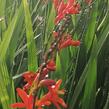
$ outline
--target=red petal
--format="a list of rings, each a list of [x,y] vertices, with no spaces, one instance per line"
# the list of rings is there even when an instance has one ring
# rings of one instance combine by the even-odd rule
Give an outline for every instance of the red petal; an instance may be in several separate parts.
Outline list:
[[[72,39],[71,45],[74,46],[79,46],[80,45],[80,41],[73,41]]]
[[[62,0],[58,8],[58,14],[62,13],[65,8],[66,8],[66,3],[65,5],[63,0]]]
[[[75,6],[70,7],[67,11],[68,14],[79,14],[80,10],[80,5],[78,4]]]
[[[45,104],[46,101],[47,103],[49,96],[49,94],[45,94],[47,95],[44,95],[41,99],[36,101],[35,105],[40,107],[41,106]]]
[[[47,68],[48,69],[52,71],[53,71],[57,68],[56,67],[54,60],[53,61],[52,59],[48,61]]]
[[[24,81],[29,82],[33,81],[37,74],[38,73],[30,72],[32,71],[28,71],[23,74],[24,80]]]
[[[58,24],[65,16],[65,14],[61,13],[56,17],[55,22],[55,24]]]
[[[53,35],[56,39],[58,35],[58,32],[53,31]]]
[[[69,14],[79,14],[79,10],[74,8],[74,7],[70,9],[66,12]]]
[[[57,81],[55,86],[55,90],[58,90],[59,89],[62,82],[61,78],[60,80]]]
[[[62,98],[58,98],[57,100],[59,104],[60,104],[65,108],[67,108],[67,106]]]
[[[26,107],[24,103],[15,103],[10,105],[12,106],[10,107],[15,108],[22,108]]]
[[[28,97],[27,93],[23,90],[19,88],[16,89],[18,94],[23,101],[25,105],[28,103]]]
[[[45,100],[44,105],[48,106],[52,104],[51,103],[50,101],[46,101]]]
[[[60,43],[59,48],[60,49],[70,46],[79,46],[80,45],[80,41],[79,40],[75,41],[70,37],[72,36],[68,36],[66,40],[65,38],[64,41]]]
[[[33,96],[31,95],[29,95],[29,97],[27,109],[33,109]]]
[[[66,39],[68,40],[64,40],[59,46],[59,50],[60,49],[64,48],[70,45],[71,43],[71,39]]]
[[[53,101],[52,101],[54,105],[55,105],[57,109],[61,109],[57,102]]]

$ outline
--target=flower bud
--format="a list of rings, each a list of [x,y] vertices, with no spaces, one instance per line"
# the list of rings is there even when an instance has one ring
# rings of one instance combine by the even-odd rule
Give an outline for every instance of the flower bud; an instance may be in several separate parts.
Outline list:
[[[54,80],[50,79],[43,79],[45,80],[41,80],[39,84],[39,87],[44,86],[48,87],[49,86],[55,85],[56,82]]]

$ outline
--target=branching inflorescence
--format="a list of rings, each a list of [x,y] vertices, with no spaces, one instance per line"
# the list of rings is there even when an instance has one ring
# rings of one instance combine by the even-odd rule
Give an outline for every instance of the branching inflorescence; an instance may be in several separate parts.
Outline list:
[[[67,108],[67,105],[61,97],[58,96],[65,93],[65,90],[63,89],[59,89],[62,82],[62,81],[60,78],[58,81],[48,78],[49,73],[50,73],[56,70],[55,59],[53,56],[58,51],[69,46],[78,46],[80,45],[80,41],[78,40],[73,40],[71,35],[67,33],[65,33],[65,31],[68,27],[70,23],[71,19],[71,15],[80,13],[80,4],[75,0],[67,0],[66,4],[64,1],[65,0],[53,0],[54,7],[56,11],[56,17],[54,23],[57,27],[60,22],[64,22],[59,28],[57,31],[53,31],[53,35],[54,39],[52,42],[50,47],[46,53],[45,51],[43,62],[39,67],[37,71],[36,72],[28,71],[27,72],[23,74],[24,80],[26,83],[23,88],[24,89],[18,88],[16,89],[19,96],[22,100],[22,102],[18,103],[11,104],[11,107],[16,108],[36,109],[41,109],[45,106],[49,106],[52,104],[58,109],[60,109],[60,105],[64,107],[65,108]],[[43,88],[41,87],[46,87],[48,90],[48,92],[41,97],[41,98],[37,96],[38,94],[39,89]]]

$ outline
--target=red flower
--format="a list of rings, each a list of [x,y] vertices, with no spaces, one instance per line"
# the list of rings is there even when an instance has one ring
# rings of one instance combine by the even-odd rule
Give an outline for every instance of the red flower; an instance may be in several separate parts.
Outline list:
[[[51,71],[55,71],[56,70],[56,66],[54,60],[52,58],[50,61],[49,59],[45,67],[46,68],[43,68],[40,78],[41,80],[45,78],[47,74]]]
[[[27,82],[23,88],[26,92],[31,86],[38,73],[30,72],[32,71],[28,71],[23,74],[24,80],[26,82]]]
[[[78,40],[76,41],[72,39],[70,35],[68,35],[65,40],[64,38],[59,44],[59,49],[65,48],[69,46],[79,46],[80,45],[80,41]]]
[[[27,93],[23,90],[19,88],[17,88],[17,92],[20,97],[21,98],[23,102],[11,104],[11,107],[14,108],[20,108],[33,109],[33,96],[31,95],[27,95]]]
[[[59,37],[58,36],[58,32],[54,31],[53,32],[54,39],[55,38]]]
[[[36,73],[28,71],[27,73],[26,71],[23,75],[25,83],[26,82],[27,82],[23,88],[26,92],[32,85],[34,80],[34,82],[36,82],[39,76],[39,71],[36,72]],[[50,60],[49,59],[45,68],[44,67],[41,73],[40,72],[41,76],[40,74],[40,80],[43,80],[49,72],[49,71],[53,71],[57,68],[56,67],[55,63],[53,59]]]
[[[42,109],[40,108],[44,105],[45,105],[49,106],[52,102],[56,107],[57,109],[61,109],[60,108],[59,104],[63,106],[65,109],[67,106],[64,101],[64,100],[57,95],[62,94],[64,94],[65,91],[63,90],[59,90],[60,86],[62,82],[62,80],[58,80],[54,86],[52,86],[48,87],[49,91],[46,95],[44,95],[41,99],[36,102],[36,106],[40,107],[38,108],[40,109]]]
[[[44,79],[49,72],[49,70],[45,67],[42,71],[42,72],[40,76],[41,81],[43,79]]]
[[[51,71],[55,71],[56,69],[56,65],[53,59],[52,59],[48,61],[46,68]]]
[[[62,1],[60,2],[56,0],[52,1],[54,2],[54,5],[57,12],[57,16],[55,20],[55,24],[57,24],[64,18],[66,14],[78,14],[80,11],[80,5],[75,1],[77,0],[68,0],[68,2],[66,3],[64,3],[64,0],[60,0]],[[56,4],[57,4],[57,5],[56,6]]]

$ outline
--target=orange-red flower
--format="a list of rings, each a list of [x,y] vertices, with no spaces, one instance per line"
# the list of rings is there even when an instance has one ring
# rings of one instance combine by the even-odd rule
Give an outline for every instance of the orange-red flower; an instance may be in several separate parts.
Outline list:
[[[37,77],[38,79],[39,73],[39,71],[36,72],[36,73],[29,71],[25,72],[23,75],[25,83],[26,82],[28,82],[24,85],[23,89],[26,91],[30,88],[33,83],[33,82]],[[50,60],[48,60],[47,65],[46,65],[44,69],[43,67],[41,74],[40,72],[41,76],[40,74],[40,80],[43,80],[49,72],[49,71],[53,71],[56,70],[56,66],[54,60],[52,59]]]
[[[53,37],[56,38],[58,37],[58,32],[54,31],[53,32]]]
[[[66,34],[64,34],[61,39],[58,45],[59,50],[60,49],[65,48],[69,46],[79,46],[80,45],[80,41],[78,40],[73,40],[71,36],[72,35]],[[58,36],[58,32],[55,32],[54,30],[53,35],[56,39]]]
[[[41,107],[45,105],[48,106],[52,103],[56,106],[57,109],[61,109],[60,108],[59,104],[63,106],[65,109],[67,106],[62,98],[59,97],[59,94],[64,94],[65,91],[63,90],[59,90],[60,86],[62,82],[62,80],[58,80],[54,86],[49,86],[48,88],[49,92],[42,97],[41,99],[36,102],[36,106],[38,106],[38,109],[43,109]]]
[[[68,0],[67,3],[64,3],[64,0],[59,0],[61,1],[55,0],[53,1],[56,11],[57,11],[57,15],[55,20],[55,24],[57,24],[64,18],[66,14],[78,14],[80,11],[80,4],[76,2],[78,1],[74,0]]]
[[[20,108],[33,109],[33,96],[31,95],[27,95],[27,93],[23,90],[19,88],[17,88],[17,92],[20,97],[22,100],[22,102],[18,103],[11,104],[11,107],[14,108]]]
[[[56,69],[56,65],[53,59],[52,59],[48,61],[46,68],[51,71],[55,71]]]
[[[43,79],[44,79],[49,72],[49,71],[45,66],[45,69],[44,67],[40,76],[41,81]]]
[[[79,46],[80,45],[80,41],[78,40],[76,40],[76,41],[71,38],[71,35],[66,35],[68,36],[64,39],[62,39],[62,40],[59,44],[59,49],[65,48],[69,46]]]
[[[23,74],[24,80],[26,82],[28,82],[24,85],[23,89],[26,91],[30,88],[32,84],[38,73],[30,72],[32,71],[28,71]]]

